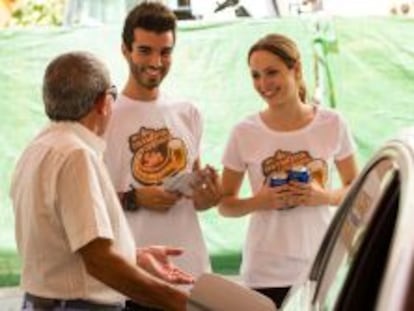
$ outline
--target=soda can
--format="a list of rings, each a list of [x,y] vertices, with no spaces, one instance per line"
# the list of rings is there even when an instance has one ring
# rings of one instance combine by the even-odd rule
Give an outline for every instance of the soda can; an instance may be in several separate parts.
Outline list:
[[[307,168],[303,166],[299,167],[295,167],[290,170],[288,176],[288,180],[291,181],[295,181],[304,183],[308,183],[310,179],[310,174]]]
[[[288,174],[284,172],[279,172],[281,173],[277,173],[273,174],[270,178],[269,185],[271,187],[275,187],[283,185],[288,183],[289,179],[288,178]]]
[[[270,187],[275,187],[284,185],[288,183],[289,181],[289,174],[285,172],[274,173],[270,178],[270,182],[269,183]],[[286,207],[279,208],[278,211],[282,211],[290,209],[294,207],[295,206],[284,206]]]

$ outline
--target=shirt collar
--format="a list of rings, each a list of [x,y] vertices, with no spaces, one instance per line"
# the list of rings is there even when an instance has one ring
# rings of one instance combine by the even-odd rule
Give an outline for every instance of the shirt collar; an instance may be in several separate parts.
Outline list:
[[[104,140],[86,127],[78,122],[74,121],[60,121],[58,122],[52,121],[51,126],[54,127],[60,127],[65,129],[69,129],[75,133],[78,137],[99,154],[103,153],[106,147],[106,144]]]

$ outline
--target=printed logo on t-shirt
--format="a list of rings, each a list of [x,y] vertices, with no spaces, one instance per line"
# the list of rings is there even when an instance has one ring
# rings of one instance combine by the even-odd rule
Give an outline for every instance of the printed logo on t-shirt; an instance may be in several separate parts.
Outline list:
[[[131,163],[132,174],[135,180],[145,185],[153,185],[160,184],[165,177],[174,175],[185,168],[187,163],[187,150],[183,141],[179,138],[174,138],[171,134],[168,128],[153,129],[142,127],[139,132],[130,136],[129,141],[129,145],[133,155]]]
[[[325,186],[327,179],[328,175],[327,168],[327,164],[324,160],[320,159],[316,159],[312,158],[308,151],[301,151],[293,153],[293,152],[281,150],[277,150],[273,155],[267,158],[262,161],[262,171],[267,181],[270,176],[277,174],[286,174],[294,168],[299,167],[306,167],[310,174],[311,180],[315,180],[323,187]]]

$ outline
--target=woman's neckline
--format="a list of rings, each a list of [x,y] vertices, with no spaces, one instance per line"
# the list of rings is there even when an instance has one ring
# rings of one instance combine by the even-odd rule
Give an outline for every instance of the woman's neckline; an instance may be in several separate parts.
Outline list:
[[[257,115],[257,119],[261,126],[266,129],[266,130],[276,134],[296,134],[300,132],[306,131],[308,129],[312,127],[319,114],[320,107],[316,104],[312,103],[310,103],[306,105],[311,105],[313,109],[312,110],[313,114],[311,120],[298,127],[290,129],[275,128],[267,124],[264,120],[261,112],[260,111]]]

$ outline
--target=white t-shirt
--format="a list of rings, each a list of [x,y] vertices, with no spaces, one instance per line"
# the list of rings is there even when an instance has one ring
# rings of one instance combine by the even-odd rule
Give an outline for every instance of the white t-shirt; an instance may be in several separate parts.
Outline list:
[[[37,296],[60,299],[82,299],[104,303],[119,303],[125,301],[124,297],[88,274],[78,250],[96,238],[104,238],[112,240],[114,247],[134,264],[135,260],[135,244],[103,161],[104,141],[76,121],[52,123],[40,133],[24,151],[17,165],[12,179],[11,194],[16,221],[16,241],[23,263],[21,279],[21,286],[23,290]]]
[[[222,160],[224,167],[239,172],[247,171],[252,192],[256,193],[272,174],[285,172],[296,166],[306,166],[311,173],[312,178],[316,179],[323,187],[331,188],[331,171],[335,160],[341,160],[353,154],[354,148],[352,138],[344,121],[335,111],[315,106],[315,116],[311,123],[298,130],[286,132],[275,131],[267,127],[261,119],[259,114],[251,115],[234,127],[230,137]],[[299,206],[292,209],[278,211],[274,210],[252,212],[243,254],[242,269],[242,276],[247,286],[257,288],[290,286],[304,279],[332,216],[328,206],[311,207]]]
[[[114,185],[117,192],[126,192],[131,184],[135,188],[144,187],[148,185],[162,185],[165,178],[180,172],[191,172],[195,161],[199,156],[199,150],[202,131],[202,121],[198,110],[189,102],[173,100],[163,95],[156,100],[151,102],[136,101],[121,95],[114,105],[113,114],[105,134],[107,145],[105,159]],[[163,244],[183,247],[185,250],[183,255],[173,259],[178,266],[196,276],[211,270],[208,255],[195,209],[192,200],[184,198],[178,201],[169,211],[160,213],[149,209],[143,208],[133,212],[125,212],[138,247],[147,246],[153,244]]]

